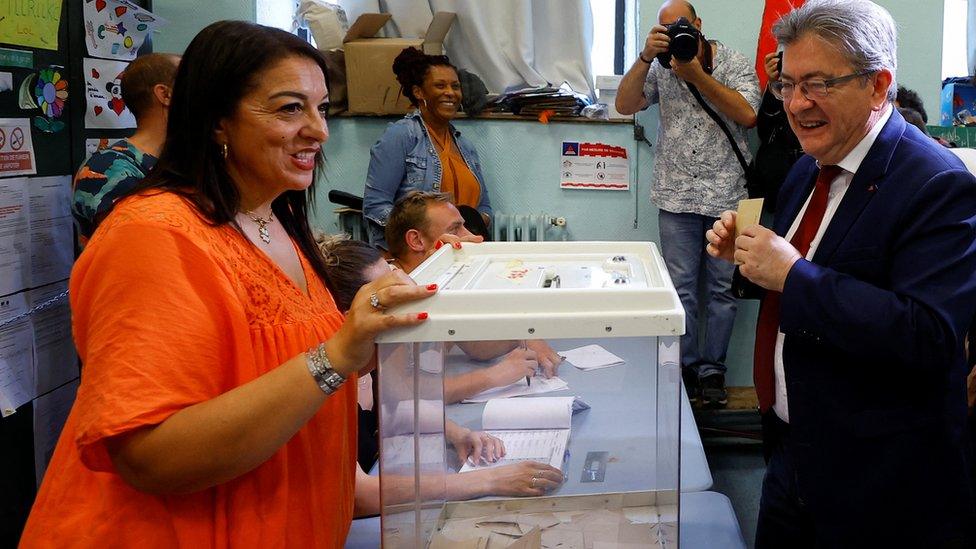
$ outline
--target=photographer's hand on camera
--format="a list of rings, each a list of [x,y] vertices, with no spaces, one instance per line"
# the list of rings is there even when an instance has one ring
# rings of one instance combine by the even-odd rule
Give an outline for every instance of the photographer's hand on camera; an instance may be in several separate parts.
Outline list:
[[[778,81],[780,77],[779,64],[780,56],[779,58],[779,53],[774,51],[765,55],[764,60],[764,67],[767,75],[771,81]]]
[[[675,59],[672,60],[672,70],[676,76],[687,82],[698,86],[702,83],[703,79],[708,77],[697,57],[685,62]]]
[[[640,55],[645,60],[652,60],[658,55],[668,50],[670,42],[670,38],[667,34],[667,28],[661,25],[654,25],[651,29],[648,35],[643,49]]]

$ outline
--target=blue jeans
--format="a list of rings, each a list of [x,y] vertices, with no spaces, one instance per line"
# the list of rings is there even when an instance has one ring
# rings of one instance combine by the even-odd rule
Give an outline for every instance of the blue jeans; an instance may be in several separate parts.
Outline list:
[[[735,318],[737,304],[731,289],[731,283],[734,266],[725,260],[713,258],[705,252],[705,234],[712,226],[716,218],[690,213],[674,213],[659,209],[659,225],[662,254],[672,280],[685,311],[685,334],[681,338],[682,367],[692,369],[700,378],[726,372],[725,360]],[[700,334],[699,308],[706,314],[703,339]]]

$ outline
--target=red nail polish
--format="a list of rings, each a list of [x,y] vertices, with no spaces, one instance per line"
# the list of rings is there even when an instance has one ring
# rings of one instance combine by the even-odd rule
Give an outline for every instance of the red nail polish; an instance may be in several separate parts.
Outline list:
[[[462,246],[460,242],[457,242],[453,244],[453,247],[456,249],[461,249]]]
[[[439,286],[435,283],[434,283],[427,285],[426,288],[429,291],[436,291],[438,287]]]
[[[417,319],[422,320],[426,320],[428,317],[428,313],[426,312],[421,312],[417,314]]]
[[[443,246],[443,242],[439,240],[435,243],[435,249],[439,249]]]

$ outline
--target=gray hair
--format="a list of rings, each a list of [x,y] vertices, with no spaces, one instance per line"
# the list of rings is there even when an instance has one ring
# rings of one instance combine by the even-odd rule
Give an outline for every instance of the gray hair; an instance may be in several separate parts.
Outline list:
[[[897,85],[895,77],[897,65],[897,35],[896,24],[887,10],[868,0],[811,0],[782,17],[773,27],[772,31],[780,45],[787,46],[801,38],[804,34],[810,33],[834,45],[857,72],[874,71],[888,69],[893,76],[888,91],[888,100],[892,101],[896,97]]]

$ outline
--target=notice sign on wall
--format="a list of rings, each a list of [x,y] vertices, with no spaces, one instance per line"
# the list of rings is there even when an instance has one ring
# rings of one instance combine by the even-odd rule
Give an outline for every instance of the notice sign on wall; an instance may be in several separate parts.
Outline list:
[[[0,119],[0,176],[29,175],[36,173],[36,165],[32,143],[29,118],[15,118],[11,119]]]
[[[629,161],[626,148],[600,143],[562,142],[560,187],[566,189],[629,190],[630,174]]]

